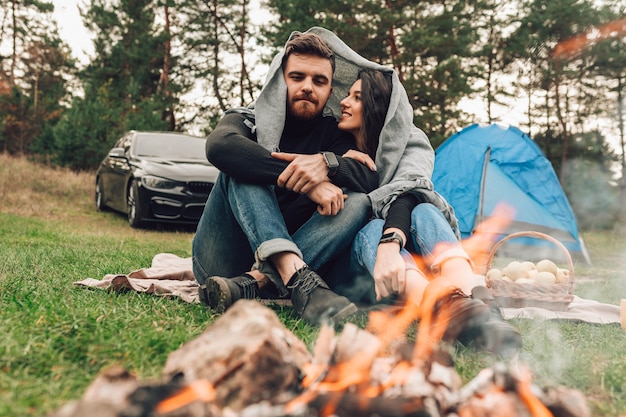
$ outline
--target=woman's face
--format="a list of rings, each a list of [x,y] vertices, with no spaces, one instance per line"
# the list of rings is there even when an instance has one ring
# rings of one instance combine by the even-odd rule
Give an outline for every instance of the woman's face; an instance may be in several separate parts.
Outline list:
[[[347,97],[340,102],[342,112],[338,126],[342,130],[353,134],[357,139],[363,122],[362,117],[361,86],[361,81],[359,78],[352,86]]]

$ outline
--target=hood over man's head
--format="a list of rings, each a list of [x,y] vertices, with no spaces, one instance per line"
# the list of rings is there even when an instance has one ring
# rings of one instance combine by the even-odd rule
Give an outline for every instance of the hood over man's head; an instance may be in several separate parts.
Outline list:
[[[287,60],[291,54],[308,55],[316,56],[322,58],[329,59],[333,74],[335,70],[335,54],[325,41],[318,35],[314,33],[306,32],[304,33],[294,32],[288,41],[287,41],[282,59],[282,65],[284,69]]]

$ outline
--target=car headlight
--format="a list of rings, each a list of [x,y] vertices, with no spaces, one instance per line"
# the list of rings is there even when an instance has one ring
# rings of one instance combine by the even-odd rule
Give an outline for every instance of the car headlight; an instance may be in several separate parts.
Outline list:
[[[147,175],[141,178],[142,183],[145,187],[155,189],[172,189],[176,187],[177,183],[171,180],[154,176]]]

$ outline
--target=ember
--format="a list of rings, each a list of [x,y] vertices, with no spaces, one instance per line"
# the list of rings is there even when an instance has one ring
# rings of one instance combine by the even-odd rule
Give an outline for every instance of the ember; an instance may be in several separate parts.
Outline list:
[[[49,417],[105,416],[118,417],[145,416],[232,417],[387,416],[520,416],[542,416],[585,417],[590,415],[581,393],[565,388],[542,390],[532,384],[529,371],[522,364],[501,362],[481,372],[464,386],[455,370],[452,358],[447,347],[431,338],[441,333],[437,325],[434,332],[420,323],[418,341],[427,334],[429,340],[418,354],[418,345],[408,340],[404,332],[415,312],[407,313],[402,309],[394,314],[384,311],[372,316],[372,323],[380,322],[386,313],[385,321],[394,325],[374,332],[347,322],[339,334],[330,326],[322,326],[312,353],[285,327],[271,309],[255,301],[241,299],[203,333],[170,355],[163,371],[163,381],[140,383],[126,371],[119,369],[106,371],[93,382],[81,400],[66,405]],[[431,317],[433,324],[444,315]]]

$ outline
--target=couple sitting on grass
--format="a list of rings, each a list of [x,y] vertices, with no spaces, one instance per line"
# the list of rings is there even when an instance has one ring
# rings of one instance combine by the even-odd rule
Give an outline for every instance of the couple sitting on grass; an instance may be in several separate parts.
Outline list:
[[[272,62],[263,90],[253,105],[228,111],[207,139],[207,157],[221,172],[207,202],[193,241],[193,272],[200,286],[200,300],[220,313],[240,299],[290,297],[296,312],[309,324],[343,321],[358,310],[357,306],[396,298],[419,305],[429,294],[447,299],[453,314],[444,340],[460,340],[500,354],[520,348],[520,335],[503,319],[484,285],[484,278],[473,273],[471,260],[461,246],[453,210],[434,189],[430,179],[434,162],[434,152],[425,134],[413,125],[413,111],[395,71],[362,58],[327,29],[313,28],[304,33],[295,32]],[[428,270],[422,272],[413,258],[413,253],[425,260]]]

